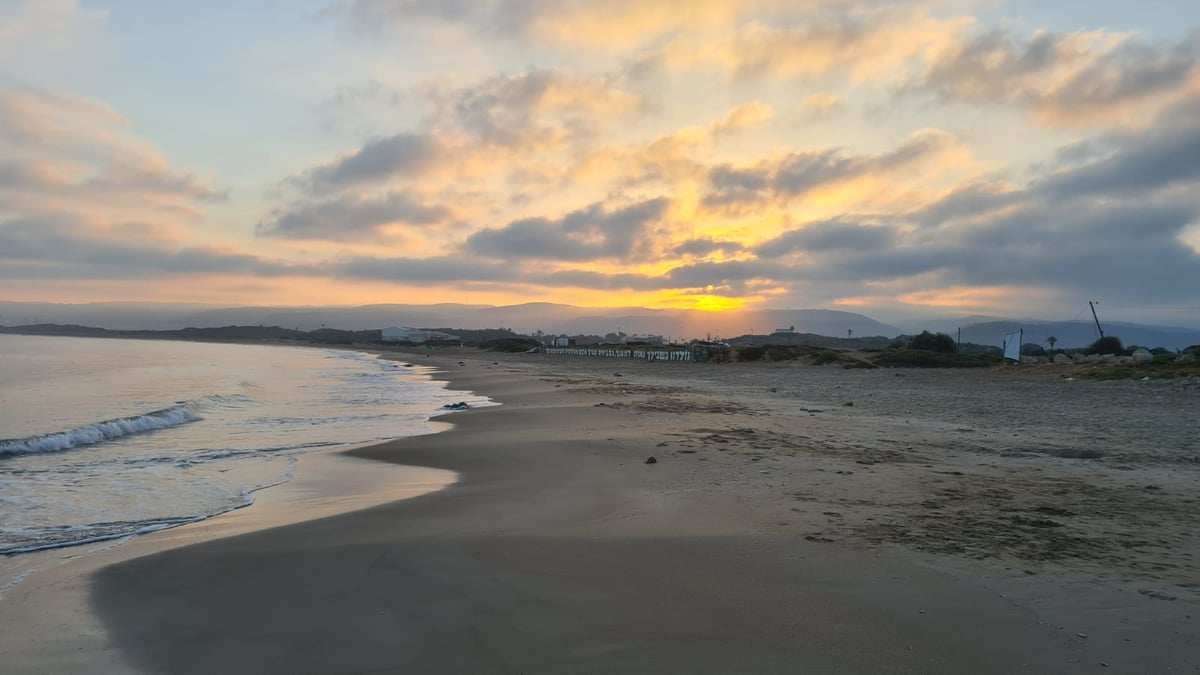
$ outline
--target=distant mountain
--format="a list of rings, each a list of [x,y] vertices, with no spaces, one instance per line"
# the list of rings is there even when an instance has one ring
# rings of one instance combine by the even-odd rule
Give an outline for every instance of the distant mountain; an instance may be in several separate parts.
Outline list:
[[[1043,344],[1048,336],[1057,336],[1059,348],[1085,347],[1098,337],[1093,323],[1086,321],[1053,322],[976,316],[956,320],[902,321],[903,329],[857,313],[825,309],[771,310],[742,310],[723,312],[636,308],[595,308],[542,302],[503,306],[446,303],[430,305],[380,304],[351,307],[224,307],[200,304],[126,303],[67,304],[0,302],[0,325],[13,326],[40,323],[72,324],[118,330],[172,330],[229,326],[275,326],[306,331],[319,329],[364,330],[395,326],[475,329],[508,327],[519,333],[603,335],[609,333],[654,334],[672,338],[759,336],[794,327],[795,332],[843,338],[888,337],[927,329],[954,334],[961,325],[963,341],[999,346],[1005,333],[1024,328],[1024,341]],[[1200,329],[1113,322],[1104,322],[1106,332],[1121,338],[1124,343],[1176,349],[1200,343]]]
[[[1099,337],[1095,324],[1087,321],[1056,322],[1000,320],[965,325],[962,329],[962,341],[967,342],[1000,345],[1006,333],[1021,330],[1025,331],[1021,342],[1045,345],[1048,337],[1057,337],[1056,348],[1076,348],[1088,346]],[[1119,337],[1125,345],[1138,345],[1152,348],[1159,347],[1175,350],[1200,343],[1200,329],[1158,326],[1119,322],[1104,322],[1105,334]]]
[[[278,326],[289,329],[312,330],[324,327],[345,330],[375,329],[390,326],[461,328],[510,328],[520,333],[587,334],[603,335],[615,332],[662,335],[669,338],[726,337],[752,333],[768,334],[779,328],[795,327],[796,332],[843,337],[851,330],[855,337],[881,336],[894,337],[903,331],[856,313],[818,309],[782,310],[750,310],[723,312],[636,308],[593,308],[551,303],[530,303],[506,306],[490,306],[447,303],[432,305],[381,304],[352,307],[225,307],[192,304],[180,305],[125,303],[68,304],[0,302],[0,325],[12,326],[39,323],[75,324],[117,330],[172,330],[240,325],[247,326]]]

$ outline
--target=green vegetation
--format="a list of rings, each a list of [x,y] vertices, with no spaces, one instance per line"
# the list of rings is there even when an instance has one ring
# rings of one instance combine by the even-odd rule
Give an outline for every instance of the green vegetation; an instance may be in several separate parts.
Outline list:
[[[766,353],[768,347],[762,346],[747,346],[745,347],[735,348],[734,352],[738,361],[756,361],[761,360]]]
[[[823,349],[818,351],[813,360],[813,365],[823,365],[840,361],[841,357],[840,353],[834,350],[828,349]]]
[[[479,344],[479,348],[489,351],[502,352],[525,352],[541,346],[540,342],[533,338],[513,337],[485,341]]]
[[[1020,354],[1027,356],[1046,356],[1047,352],[1039,345],[1035,343],[1023,343],[1020,348]]]
[[[1115,336],[1106,336],[1097,340],[1090,345],[1087,351],[1088,354],[1102,354],[1123,355],[1125,350],[1120,339]]]
[[[1194,362],[1190,363],[1178,363],[1173,361],[1169,363],[1156,362],[1134,366],[1127,365],[1096,369],[1082,374],[1081,377],[1094,380],[1107,381],[1111,380],[1170,379],[1193,377],[1200,377],[1200,364]]]
[[[952,354],[957,352],[957,346],[955,340],[950,335],[943,333],[934,334],[927,331],[923,331],[918,335],[914,336],[908,341],[907,348],[909,350],[927,351],[945,354]]]
[[[923,350],[906,349],[885,351],[875,356],[874,361],[877,365],[887,367],[957,368],[986,367],[997,365],[1003,362],[1003,358],[990,354],[949,354]]]

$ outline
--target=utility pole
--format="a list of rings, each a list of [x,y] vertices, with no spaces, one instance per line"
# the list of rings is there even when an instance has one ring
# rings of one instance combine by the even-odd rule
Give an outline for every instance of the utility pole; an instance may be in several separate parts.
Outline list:
[[[1089,301],[1089,306],[1093,315],[1094,320],[1098,331],[1101,338],[1105,337],[1099,321],[1095,310],[1093,301]]]
[[[961,352],[961,327],[957,327],[957,344],[956,351]]]

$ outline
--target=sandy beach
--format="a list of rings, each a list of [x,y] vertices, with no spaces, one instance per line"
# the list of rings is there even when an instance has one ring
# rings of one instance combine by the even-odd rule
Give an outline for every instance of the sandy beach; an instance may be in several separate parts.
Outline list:
[[[860,370],[780,364],[694,364],[465,352],[392,356],[435,367],[452,388],[488,395],[503,405],[454,414],[450,431],[353,450],[363,467],[399,464],[454,471],[458,482],[436,492],[313,520],[293,503],[290,523],[186,539],[190,527],[145,537],[60,578],[29,579],[0,603],[0,671],[20,672],[607,673],[954,673],[1197,672],[1200,668],[1200,456],[1200,382],[1091,382],[1039,368],[976,371]],[[37,623],[56,635],[35,644],[10,629]],[[32,615],[54,604],[53,624]],[[91,622],[92,630],[72,635],[73,622]]]

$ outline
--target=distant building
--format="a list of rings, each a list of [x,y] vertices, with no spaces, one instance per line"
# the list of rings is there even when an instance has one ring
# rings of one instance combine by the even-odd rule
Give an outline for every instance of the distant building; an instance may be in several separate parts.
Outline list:
[[[666,341],[664,337],[660,335],[653,335],[649,334],[639,335],[635,334],[628,337],[625,341],[626,344],[664,345]]]
[[[795,334],[795,326],[793,325],[786,328],[776,328],[773,332],[774,335],[787,334]]]
[[[408,342],[419,344],[431,341],[452,340],[460,340],[459,336],[437,331],[407,327],[389,327],[382,329],[382,341]]]
[[[565,335],[561,335],[554,338],[553,337],[552,346],[559,347],[576,346],[576,340]]]

